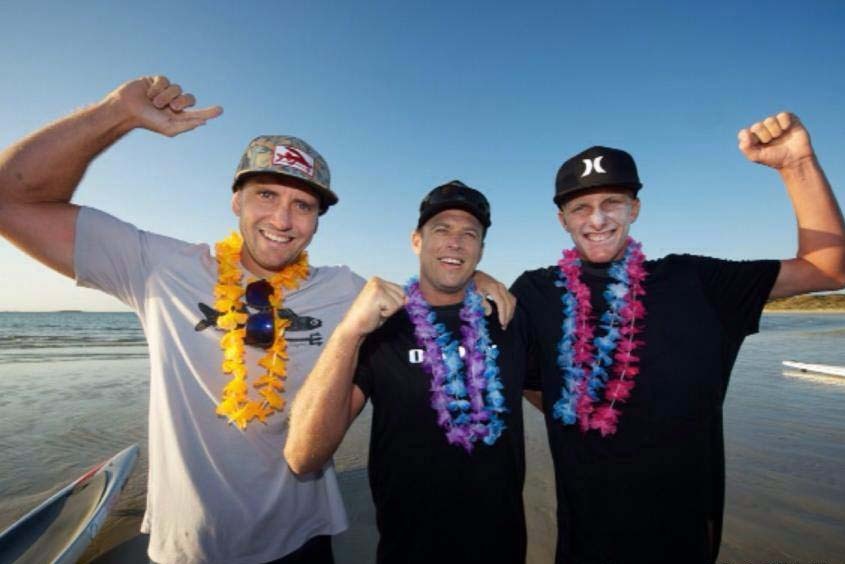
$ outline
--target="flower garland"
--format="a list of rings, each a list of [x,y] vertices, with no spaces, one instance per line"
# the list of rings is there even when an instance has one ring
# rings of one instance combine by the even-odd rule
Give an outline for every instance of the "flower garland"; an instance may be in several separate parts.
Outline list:
[[[216,244],[216,257],[218,265],[218,281],[214,288],[215,309],[221,313],[217,320],[217,326],[227,332],[220,338],[220,345],[223,350],[222,372],[233,376],[223,389],[216,413],[227,418],[241,429],[245,429],[250,421],[257,419],[263,423],[275,411],[281,412],[285,405],[285,399],[281,394],[284,390],[284,380],[286,376],[287,344],[284,335],[290,320],[276,319],[275,311],[282,305],[282,289],[291,290],[297,288],[309,271],[307,253],[303,251],[295,261],[271,277],[268,281],[275,290],[269,299],[275,321],[275,338],[266,355],[259,361],[259,365],[266,369],[266,373],[251,384],[263,399],[257,400],[250,399],[247,381],[247,369],[244,363],[244,341],[246,333],[244,325],[249,317],[242,299],[245,292],[242,283],[243,274],[239,266],[243,241],[238,233],[234,232]]]
[[[633,378],[639,373],[635,349],[645,343],[634,338],[642,331],[642,320],[646,312],[640,297],[646,294],[642,284],[647,274],[643,266],[645,257],[638,242],[628,237],[626,250],[622,261],[613,263],[608,270],[614,282],[609,283],[603,294],[608,304],[608,309],[600,319],[601,336],[596,336],[596,329],[590,319],[592,310],[589,287],[581,281],[581,262],[577,249],[565,250],[558,264],[560,281],[555,284],[568,290],[562,295],[563,309],[562,337],[558,347],[558,364],[564,379],[561,396],[553,406],[553,417],[569,425],[578,422],[582,431],[597,430],[604,436],[616,433],[620,411],[614,407],[616,402],[626,402],[634,386]],[[602,389],[604,389],[604,403],[596,407]],[[612,380],[608,370],[614,375]]]
[[[404,286],[407,299],[405,307],[412,323],[418,344],[424,349],[423,367],[431,376],[431,406],[437,412],[437,424],[444,429],[449,444],[458,444],[471,454],[475,442],[480,439],[488,445],[493,445],[506,427],[499,415],[507,411],[497,364],[498,349],[492,346],[482,305],[482,299],[472,282],[467,286],[460,314],[462,339],[458,343],[442,323],[435,323],[436,317],[420,291],[418,279],[414,277]],[[465,358],[461,360],[459,344],[465,352]]]

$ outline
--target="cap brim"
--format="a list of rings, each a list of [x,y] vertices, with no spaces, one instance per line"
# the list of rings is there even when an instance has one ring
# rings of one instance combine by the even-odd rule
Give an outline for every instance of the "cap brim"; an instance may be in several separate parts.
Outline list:
[[[232,186],[233,192],[237,190],[237,186],[250,177],[265,174],[276,176],[288,179],[292,179],[305,185],[312,190],[321,202],[321,214],[325,212],[329,207],[338,203],[339,199],[336,194],[327,188],[315,182],[297,175],[289,174],[273,170],[254,170],[250,171],[242,171],[235,175]]]
[[[618,188],[629,189],[633,191],[635,196],[642,187],[642,184],[638,182],[624,182],[600,181],[595,183],[573,187],[565,191],[556,193],[552,200],[558,207],[564,201],[581,192],[603,187],[608,188]]]
[[[443,211],[451,209],[457,209],[465,211],[477,219],[482,226],[487,229],[491,226],[491,221],[479,215],[478,210],[469,205],[458,203],[445,202],[429,206],[420,217],[418,221],[418,229],[434,216]]]

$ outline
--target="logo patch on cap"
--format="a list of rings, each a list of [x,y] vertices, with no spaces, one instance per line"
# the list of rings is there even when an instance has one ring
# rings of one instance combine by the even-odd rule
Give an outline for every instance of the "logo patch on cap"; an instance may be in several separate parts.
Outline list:
[[[593,172],[601,173],[603,174],[607,172],[601,167],[601,162],[604,157],[603,155],[590,159],[584,159],[581,161],[585,164],[585,169],[581,177],[585,177],[589,175]]]
[[[306,153],[292,146],[276,145],[274,152],[272,162],[273,165],[280,165],[290,167],[301,171],[309,176],[313,176],[314,172],[314,159]]]

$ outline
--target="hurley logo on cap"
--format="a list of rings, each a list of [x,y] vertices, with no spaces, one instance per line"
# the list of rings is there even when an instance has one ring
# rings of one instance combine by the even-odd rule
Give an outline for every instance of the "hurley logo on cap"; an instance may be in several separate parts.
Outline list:
[[[605,186],[628,188],[632,190],[635,194],[642,186],[639,180],[636,165],[631,155],[622,150],[601,146],[593,146],[575,155],[564,162],[558,171],[555,181],[555,189],[554,202],[557,207],[573,194],[587,189]]]
[[[585,164],[585,169],[581,177],[585,177],[595,172],[603,174],[607,172],[601,167],[601,162],[604,157],[603,155],[590,159],[584,159],[581,161]]]
[[[297,169],[301,171],[309,176],[313,176],[314,166],[314,159],[306,153],[292,146],[276,145],[274,151],[272,162],[273,165],[279,165],[286,166]]]

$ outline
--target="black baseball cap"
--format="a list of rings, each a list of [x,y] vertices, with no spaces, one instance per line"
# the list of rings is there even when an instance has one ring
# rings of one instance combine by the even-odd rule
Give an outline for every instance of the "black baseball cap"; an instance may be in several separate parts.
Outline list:
[[[490,213],[490,206],[488,201],[482,193],[457,180],[453,180],[431,190],[422,201],[420,205],[420,214],[417,229],[421,228],[430,218],[442,211],[449,209],[461,209],[473,215],[482,225],[486,229],[491,226]]]
[[[567,199],[576,193],[587,189],[606,186],[628,188],[632,190],[635,196],[642,186],[633,157],[623,150],[600,146],[593,146],[581,152],[564,162],[556,175],[554,202],[558,207]]]

